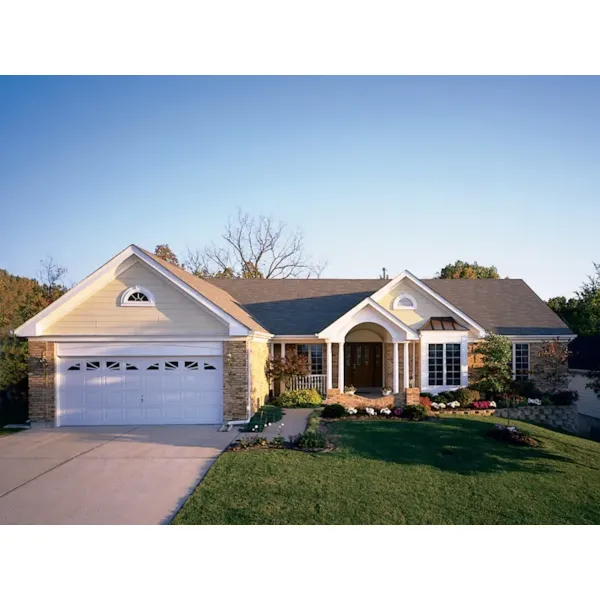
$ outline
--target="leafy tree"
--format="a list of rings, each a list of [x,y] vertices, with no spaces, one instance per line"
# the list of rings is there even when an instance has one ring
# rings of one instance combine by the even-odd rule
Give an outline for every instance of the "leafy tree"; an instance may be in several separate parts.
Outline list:
[[[579,335],[592,335],[600,333],[600,264],[593,263],[595,271],[594,275],[588,277],[588,281],[584,282],[573,298],[555,297],[548,300],[548,306],[557,313],[560,318],[568,325],[570,329]]]
[[[280,380],[288,385],[293,377],[304,376],[309,373],[309,368],[307,356],[299,354],[294,350],[290,349],[286,353],[285,357],[275,357],[267,359],[266,372],[268,378],[272,380]]]
[[[229,220],[222,237],[222,243],[209,245],[200,250],[188,250],[184,268],[199,277],[269,278],[288,278],[320,276],[326,265],[312,262],[306,252],[303,234],[298,230],[291,232],[288,226],[263,215],[253,217],[239,210],[236,216]]]
[[[552,341],[543,343],[542,347],[538,352],[536,366],[533,372],[537,383],[541,391],[553,394],[567,389],[570,379],[568,372],[568,359],[570,352],[566,344],[560,343],[558,339]]]
[[[488,333],[483,341],[477,345],[475,352],[481,355],[482,359],[481,364],[477,372],[477,385],[480,390],[493,396],[508,391],[512,384],[512,344],[508,338],[499,334]]]
[[[179,260],[175,253],[171,250],[168,244],[160,244],[155,247],[154,254],[160,258],[176,266],[181,267]]]
[[[597,370],[592,372],[587,376],[589,380],[585,387],[593,391],[596,395],[599,400],[600,398],[600,369]]]
[[[499,275],[496,267],[494,266],[487,267],[478,265],[478,262],[469,263],[458,260],[453,264],[449,264],[444,267],[437,276],[438,278],[447,279],[498,279]]]

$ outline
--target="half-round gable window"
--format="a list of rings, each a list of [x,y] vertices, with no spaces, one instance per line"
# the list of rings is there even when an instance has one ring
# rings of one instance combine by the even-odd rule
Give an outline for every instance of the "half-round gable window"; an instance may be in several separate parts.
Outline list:
[[[417,306],[415,299],[411,296],[407,294],[401,294],[394,299],[392,307],[395,310],[416,310]]]
[[[136,306],[140,307],[147,306],[155,306],[155,301],[154,297],[150,291],[140,286],[134,286],[127,289],[121,296],[121,306]]]

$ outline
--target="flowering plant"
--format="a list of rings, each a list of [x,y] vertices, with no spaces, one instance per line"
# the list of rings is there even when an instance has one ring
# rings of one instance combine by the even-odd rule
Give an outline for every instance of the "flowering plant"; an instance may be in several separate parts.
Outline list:
[[[490,401],[476,401],[474,402],[473,403],[473,408],[483,410],[488,409],[492,406]]]
[[[439,410],[440,407],[439,403],[435,402],[432,402],[431,404],[431,408],[433,408],[435,410]]]
[[[401,417],[402,415],[402,409],[400,408],[395,408],[393,411],[393,415],[396,417]]]
[[[391,410],[388,408],[383,408],[380,410],[380,414],[386,415],[390,415],[391,414]]]
[[[497,406],[495,401],[490,401],[489,403],[489,407],[492,408],[496,408]]]
[[[528,398],[527,403],[531,405],[534,405],[541,406],[542,402],[541,399],[532,398]]]
[[[439,403],[439,409],[444,409],[446,408],[446,404],[442,402],[443,403]]]
[[[455,409],[456,408],[460,407],[460,403],[457,401],[450,401],[452,402],[448,403],[448,407]]]
[[[370,416],[375,416],[376,413],[374,408],[368,407],[365,409],[366,414]]]
[[[347,413],[350,415],[356,415],[358,412],[356,408],[355,408],[349,407],[351,408],[347,408]]]

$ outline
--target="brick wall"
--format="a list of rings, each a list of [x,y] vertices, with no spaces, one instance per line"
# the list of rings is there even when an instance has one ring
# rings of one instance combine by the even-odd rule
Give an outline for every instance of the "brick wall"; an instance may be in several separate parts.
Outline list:
[[[251,379],[251,391],[252,411],[255,412],[268,400],[269,392],[269,382],[265,373],[267,360],[269,356],[269,350],[267,342],[249,341],[251,357],[250,367]]]
[[[55,343],[35,340],[29,340],[28,345],[29,352],[28,363],[28,383],[29,417],[32,422],[54,422],[56,412],[55,383]]]
[[[224,421],[235,420],[242,420],[247,418],[248,377],[248,362],[247,341],[228,341],[224,343],[224,379],[223,392]]]

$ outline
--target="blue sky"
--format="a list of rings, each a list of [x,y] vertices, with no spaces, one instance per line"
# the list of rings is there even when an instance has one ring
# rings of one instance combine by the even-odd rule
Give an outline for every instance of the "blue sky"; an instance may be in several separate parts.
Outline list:
[[[458,259],[496,265],[501,275],[525,279],[541,297],[572,294],[600,260],[600,78],[554,77],[351,77],[23,78],[0,77],[0,267],[18,275],[35,276],[40,260],[49,254],[69,269],[68,282],[78,281],[132,242],[151,250],[159,243],[169,243],[177,253],[217,240],[226,222],[239,206],[253,214],[263,212],[303,230],[308,251],[316,258],[329,261],[324,277],[377,277],[383,266],[393,275],[406,268],[421,277],[430,277],[443,266]]]

